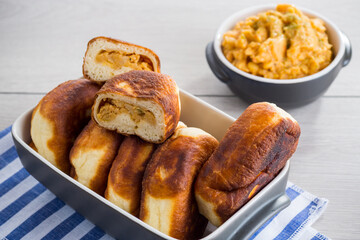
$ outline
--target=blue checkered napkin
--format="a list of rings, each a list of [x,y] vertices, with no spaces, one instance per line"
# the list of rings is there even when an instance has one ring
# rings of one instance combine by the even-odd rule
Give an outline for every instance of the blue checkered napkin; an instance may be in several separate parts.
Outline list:
[[[27,239],[31,240],[38,239],[114,239],[97,227],[64,203],[48,190],[28,173],[23,167],[18,157],[10,132],[10,127],[0,132],[0,239]],[[286,192],[292,201],[290,206],[264,224],[254,235],[251,239],[259,240],[276,239],[306,239],[323,240],[329,239],[310,227],[313,222],[320,216],[325,209],[327,203],[326,199],[317,198],[311,194],[304,191],[293,184],[289,183]]]

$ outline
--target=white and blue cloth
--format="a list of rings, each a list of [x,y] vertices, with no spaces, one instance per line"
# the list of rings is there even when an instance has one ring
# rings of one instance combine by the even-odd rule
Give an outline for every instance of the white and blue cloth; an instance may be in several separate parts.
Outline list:
[[[81,239],[85,240],[90,239],[114,239],[97,227],[59,199],[28,173],[22,165],[19,159],[10,133],[11,127],[0,132],[0,240],[27,239]],[[281,239],[301,239],[324,240],[330,239],[310,227],[325,210],[328,200],[323,198],[319,198],[301,189],[292,183],[288,183],[286,192],[291,200],[290,206],[265,223],[251,238],[252,240]]]

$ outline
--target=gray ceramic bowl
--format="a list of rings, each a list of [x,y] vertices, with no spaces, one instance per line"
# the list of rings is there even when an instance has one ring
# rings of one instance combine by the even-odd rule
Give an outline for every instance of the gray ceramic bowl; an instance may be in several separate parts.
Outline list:
[[[209,65],[216,77],[226,84],[238,96],[251,103],[261,101],[267,101],[272,102],[284,107],[304,105],[317,99],[325,92],[334,80],[342,67],[346,66],[350,62],[352,50],[350,41],[346,35],[335,25],[328,19],[312,11],[300,8],[307,16],[321,18],[325,23],[330,42],[333,46],[334,58],[330,65],[319,72],[302,78],[285,80],[269,79],[253,75],[245,72],[237,68],[226,59],[221,49],[221,45],[223,34],[234,27],[237,22],[264,11],[275,9],[276,5],[262,5],[240,11],[234,14],[225,20],[218,29],[214,40],[207,45],[206,50],[206,57]]]

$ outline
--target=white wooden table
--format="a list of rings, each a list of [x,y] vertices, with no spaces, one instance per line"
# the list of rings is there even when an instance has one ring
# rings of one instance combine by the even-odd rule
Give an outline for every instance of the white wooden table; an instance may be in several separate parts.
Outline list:
[[[151,1],[141,0],[124,2],[112,0],[102,1],[58,1],[36,0],[32,1],[0,0],[0,129],[7,127],[24,111],[36,105],[43,95],[63,81],[77,78],[82,75],[82,59],[89,39],[102,35],[121,39],[151,48],[160,56],[163,72],[172,76],[181,88],[197,96],[236,118],[249,105],[233,95],[226,85],[217,80],[207,65],[204,52],[206,44],[211,41],[219,24],[228,16],[236,11],[257,4],[270,3],[266,0],[256,1],[237,1],[233,0],[213,1]],[[342,70],[335,81],[323,97],[315,102],[299,108],[287,109],[301,124],[302,134],[298,149],[291,160],[290,180],[308,191],[330,200],[329,206],[322,217],[313,225],[317,230],[334,239],[360,239],[360,79],[359,74],[360,58],[357,50],[360,48],[360,2],[355,0],[334,1],[320,0],[299,0],[292,3],[318,12],[335,22],[350,38],[353,48],[353,58],[349,65]]]

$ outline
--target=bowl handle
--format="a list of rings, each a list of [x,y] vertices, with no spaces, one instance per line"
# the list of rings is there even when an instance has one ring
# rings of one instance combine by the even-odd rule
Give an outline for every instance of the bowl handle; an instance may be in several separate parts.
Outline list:
[[[225,83],[229,80],[229,78],[227,74],[221,69],[220,64],[216,57],[216,54],[213,47],[213,42],[211,42],[207,44],[206,51],[206,58],[211,70],[218,79]]]
[[[345,48],[344,58],[343,63],[343,67],[347,66],[349,63],[351,59],[352,55],[352,48],[350,40],[345,33],[341,31],[341,35],[344,42]]]

